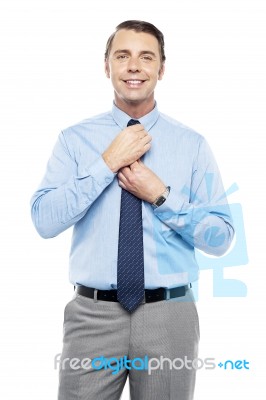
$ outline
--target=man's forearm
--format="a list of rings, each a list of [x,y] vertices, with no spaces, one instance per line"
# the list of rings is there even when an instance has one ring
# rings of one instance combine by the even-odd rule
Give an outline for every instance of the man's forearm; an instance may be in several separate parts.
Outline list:
[[[228,203],[217,205],[201,206],[197,206],[182,201],[182,196],[171,189],[171,192],[164,204],[160,207],[154,210],[155,215],[163,222],[182,237],[188,244],[209,254],[217,256],[221,256],[227,251],[230,246],[234,236],[234,230]]]
[[[44,186],[35,193],[31,201],[31,212],[33,221],[37,231],[42,237],[47,238],[56,236],[74,224],[82,218],[94,202],[108,185],[113,181],[115,175],[111,172],[100,157],[88,170],[88,176],[76,177],[72,176],[66,183],[54,188],[48,188]]]

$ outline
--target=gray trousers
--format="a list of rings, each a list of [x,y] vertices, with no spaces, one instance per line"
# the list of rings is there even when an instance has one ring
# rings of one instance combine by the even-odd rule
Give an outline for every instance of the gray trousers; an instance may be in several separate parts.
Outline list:
[[[116,302],[97,301],[74,293],[73,299],[67,303],[64,313],[64,327],[63,348],[60,364],[58,400],[119,400],[128,375],[129,376],[130,394],[131,400],[192,400],[194,391],[196,370],[191,367],[191,362],[198,357],[199,327],[198,315],[192,291],[188,290],[185,297],[139,305],[138,309],[131,314],[124,310],[120,304]],[[184,364],[186,360],[190,361],[188,369]]]

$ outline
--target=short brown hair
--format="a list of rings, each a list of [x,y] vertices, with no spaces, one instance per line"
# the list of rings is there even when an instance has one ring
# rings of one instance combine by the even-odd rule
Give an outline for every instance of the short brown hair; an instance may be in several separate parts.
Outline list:
[[[158,40],[160,52],[161,62],[163,64],[166,58],[165,56],[164,47],[164,37],[161,31],[152,24],[148,22],[137,20],[129,20],[121,23],[117,26],[115,31],[109,38],[106,45],[105,56],[105,61],[107,60],[109,56],[112,43],[116,33],[120,30],[123,29],[129,30],[133,30],[136,32],[143,32],[148,33],[152,35]]]

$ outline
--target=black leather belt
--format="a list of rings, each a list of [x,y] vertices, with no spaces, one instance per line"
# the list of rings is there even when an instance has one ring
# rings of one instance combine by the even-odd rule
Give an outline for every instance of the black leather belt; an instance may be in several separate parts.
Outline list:
[[[189,284],[184,286],[168,289],[163,288],[153,289],[145,289],[145,302],[143,299],[143,303],[147,303],[165,300],[185,296],[186,292],[193,285]],[[100,300],[117,302],[117,290],[100,290],[80,285],[76,287],[76,292],[80,295],[94,299],[95,301]]]

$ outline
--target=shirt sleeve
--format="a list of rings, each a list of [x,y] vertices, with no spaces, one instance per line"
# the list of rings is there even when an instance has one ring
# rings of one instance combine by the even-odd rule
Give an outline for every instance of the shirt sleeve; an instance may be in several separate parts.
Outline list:
[[[101,156],[97,158],[90,164],[81,171],[78,170],[78,165],[73,155],[71,155],[68,149],[63,132],[61,132],[48,163],[45,175],[38,189],[34,194],[31,200],[31,211],[32,219],[37,231],[42,237],[47,238],[56,236],[80,220],[86,213],[93,203],[113,180],[116,174],[112,172],[106,164]]]
[[[225,253],[230,246],[234,235],[234,230],[230,210],[224,190],[220,174],[215,160],[206,140],[202,137],[192,174],[190,187],[184,186],[180,192],[171,187],[170,193],[165,202],[159,207],[154,210],[155,215],[164,223],[182,237],[182,239],[190,245],[212,255],[219,256]]]

